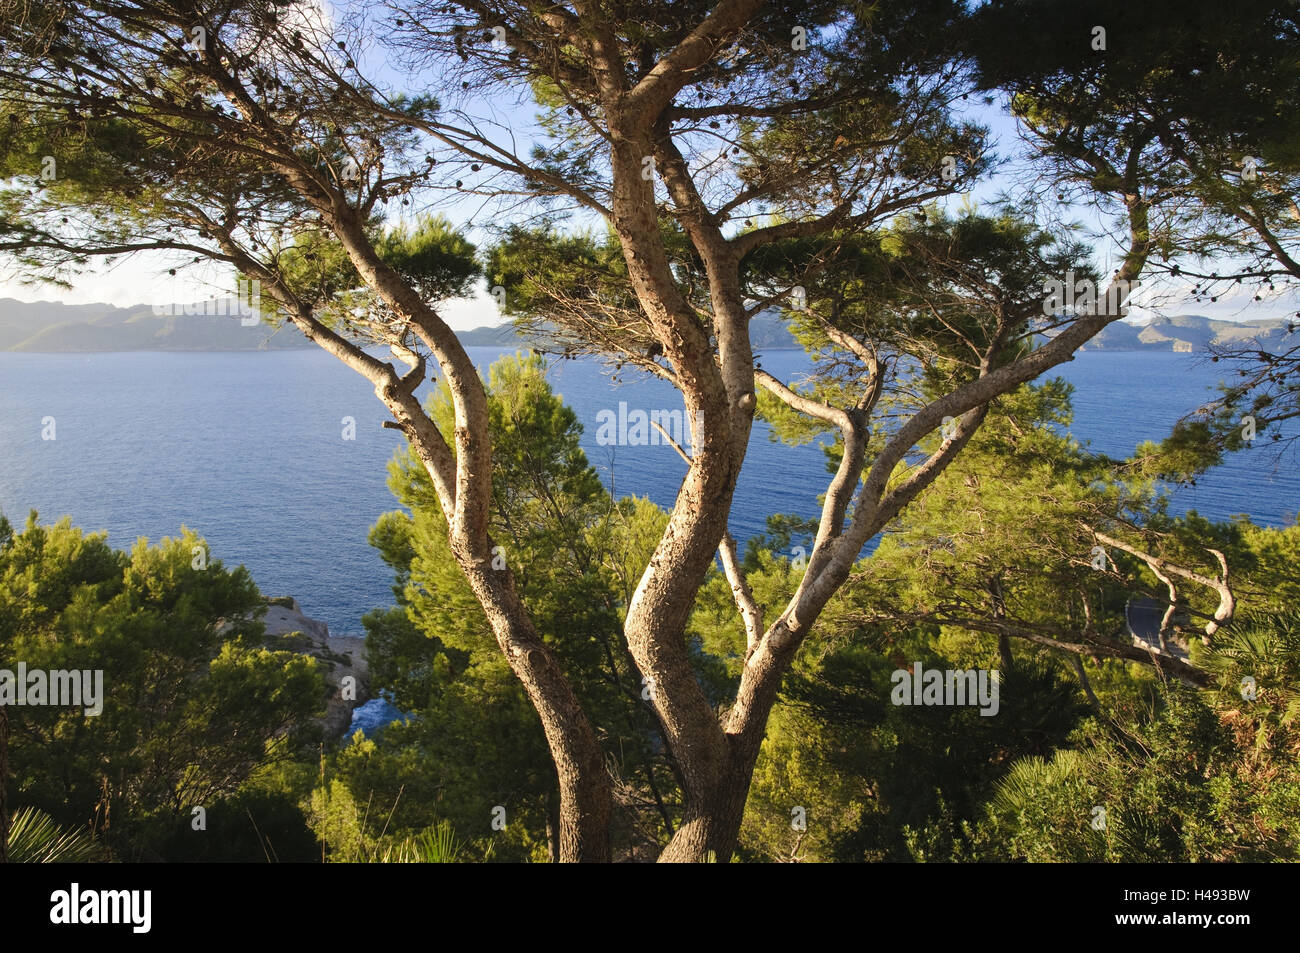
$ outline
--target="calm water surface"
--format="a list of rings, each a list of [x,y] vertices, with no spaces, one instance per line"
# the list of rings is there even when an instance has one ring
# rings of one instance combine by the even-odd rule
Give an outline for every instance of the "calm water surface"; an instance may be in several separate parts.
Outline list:
[[[326,621],[335,633],[361,634],[360,615],[374,607],[392,603],[391,574],[365,539],[376,517],[397,505],[386,487],[386,463],[400,446],[400,435],[381,426],[386,414],[366,381],[321,351],[249,353],[0,354],[0,509],[17,524],[34,508],[46,522],[67,514],[82,528],[107,530],[112,544],[126,549],[141,535],[155,540],[186,525],[207,538],[213,558],[246,566],[267,595],[294,594],[308,614]],[[1161,438],[1176,419],[1212,397],[1219,369],[1188,355],[1086,352],[1057,372],[1076,386],[1074,435],[1101,452],[1125,456],[1144,440]],[[580,415],[588,458],[618,495],[647,495],[660,505],[671,506],[685,466],[666,446],[610,447],[596,445],[597,413],[626,401],[630,408],[681,408],[680,400],[665,382],[642,379],[614,387],[599,364],[570,360],[552,368],[552,385]],[[732,531],[741,541],[762,530],[767,513],[814,515],[827,477],[820,448],[775,445],[762,424],[756,426],[732,518]],[[1242,512],[1265,525],[1289,524],[1300,505],[1300,477],[1266,448],[1239,454],[1194,487],[1176,491],[1174,507],[1221,519]],[[787,379],[804,368],[802,352],[765,353],[763,367]],[[501,351],[475,347],[471,355],[484,369]],[[56,440],[41,440],[42,419],[55,418]],[[355,418],[355,440],[343,440],[343,417]]]

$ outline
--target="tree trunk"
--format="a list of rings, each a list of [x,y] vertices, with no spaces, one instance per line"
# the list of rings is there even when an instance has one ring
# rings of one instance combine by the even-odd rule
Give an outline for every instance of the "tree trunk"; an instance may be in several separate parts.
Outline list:
[[[701,797],[688,802],[684,816],[674,835],[659,857],[659,862],[729,862],[737,846],[754,765],[745,766],[733,763],[718,785]]]
[[[520,680],[541,721],[556,770],[559,787],[559,858],[565,862],[609,862],[611,858],[610,824],[612,813],[612,793],[603,750],[592,726],[554,656],[534,628],[504,570],[483,569],[481,564],[469,564],[460,553],[456,556],[497,637],[497,641],[512,670]]]
[[[551,863],[556,863],[561,861],[560,838],[560,822],[559,799],[557,791],[550,791],[547,797],[546,820],[546,834],[548,845],[548,858]]]
[[[492,628],[502,652],[540,718],[557,773],[559,788],[559,853],[561,861],[609,861],[612,796],[604,755],[596,734],[555,657],[537,631],[516,590],[510,565],[496,569],[490,530],[492,462],[487,395],[474,364],[453,331],[374,250],[354,209],[342,203],[320,211],[360,274],[396,313],[404,317],[438,362],[453,398],[455,416],[454,455],[445,438],[424,412],[412,388],[398,380],[390,367],[370,371],[379,397],[389,409],[430,476],[443,509],[452,553]]]
[[[1010,643],[1010,639],[1006,634],[999,635],[998,644],[1000,658],[1004,673],[1010,673],[1013,668],[1014,660]]]
[[[727,715],[723,726],[727,745],[726,765],[714,784],[702,791],[688,789],[683,820],[660,857],[660,862],[729,862],[737,846],[754,769],[766,734],[767,719],[776,700],[784,672],[793,656],[797,642],[778,639],[776,643],[765,641],[746,669],[751,679]]]

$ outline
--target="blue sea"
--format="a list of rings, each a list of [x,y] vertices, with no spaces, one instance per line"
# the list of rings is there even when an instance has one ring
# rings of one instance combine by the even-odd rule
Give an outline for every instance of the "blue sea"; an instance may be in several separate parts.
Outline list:
[[[0,509],[17,525],[35,508],[45,523],[66,515],[85,530],[104,530],[119,549],[191,528],[207,539],[212,557],[248,567],[264,594],[296,596],[307,614],[326,622],[334,634],[363,634],[359,618],[374,607],[392,604],[391,574],[366,539],[377,516],[397,506],[386,486],[386,465],[401,445],[400,435],[381,426],[386,414],[366,381],[321,351],[312,349],[276,352],[210,353],[0,354]],[[1176,419],[1213,398],[1220,368],[1190,354],[1086,351],[1056,372],[1076,386],[1074,436],[1101,452],[1127,456],[1141,441],[1161,439]],[[669,446],[599,446],[595,437],[601,410],[681,408],[680,399],[665,382],[641,377],[615,386],[601,364],[562,360],[549,373],[554,388],[574,408],[585,427],[584,449],[616,495],[639,494],[670,507],[685,467]],[[1238,454],[1192,487],[1176,490],[1173,509],[1223,519],[1242,512],[1263,525],[1289,525],[1300,505],[1300,479],[1292,458],[1280,458],[1271,444]],[[792,448],[770,441],[767,427],[756,425],[730,524],[740,542],[763,530],[768,513],[815,515],[827,480],[822,451],[815,444]],[[763,367],[786,379],[801,375],[807,359],[800,351],[764,353]],[[476,347],[470,353],[484,370],[502,350]],[[45,418],[54,418],[54,440],[42,439]],[[343,439],[347,417],[355,420],[355,439]]]

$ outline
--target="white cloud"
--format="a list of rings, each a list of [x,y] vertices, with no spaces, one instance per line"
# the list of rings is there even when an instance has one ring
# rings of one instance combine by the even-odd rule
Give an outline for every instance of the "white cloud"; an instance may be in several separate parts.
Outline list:
[[[200,263],[179,270],[175,277],[166,273],[176,263],[163,254],[142,253],[131,260],[81,276],[69,292],[52,286],[25,286],[14,280],[0,282],[0,298],[11,298],[26,302],[55,301],[71,305],[101,303],[118,307],[148,306],[199,301],[214,297],[226,297],[234,292],[235,282],[234,273],[215,264]],[[472,297],[448,301],[437,308],[440,314],[454,330],[468,330],[505,321],[494,300],[481,286]]]

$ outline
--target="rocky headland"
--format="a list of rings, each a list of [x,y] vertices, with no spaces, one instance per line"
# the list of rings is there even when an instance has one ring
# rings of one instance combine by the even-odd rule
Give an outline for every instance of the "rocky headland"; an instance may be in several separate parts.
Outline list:
[[[325,737],[332,740],[342,738],[352,724],[352,712],[371,698],[370,674],[365,654],[365,641],[361,638],[345,636],[331,636],[327,624],[305,615],[296,599],[289,597],[268,598],[265,613],[260,620],[265,627],[266,647],[277,650],[297,652],[316,659],[325,678],[327,698],[322,726]]]

